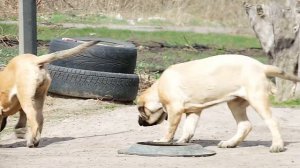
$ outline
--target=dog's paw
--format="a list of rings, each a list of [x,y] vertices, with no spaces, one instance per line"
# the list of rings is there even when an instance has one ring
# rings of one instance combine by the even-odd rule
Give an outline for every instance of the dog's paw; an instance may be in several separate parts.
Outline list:
[[[283,145],[272,145],[270,148],[270,152],[273,153],[277,153],[282,152],[286,150]]]
[[[175,142],[179,143],[186,143],[190,142],[192,138],[194,135],[195,134],[190,134],[186,135],[183,135],[180,139]]]
[[[237,144],[231,141],[221,141],[218,145],[219,148],[234,148],[238,145]]]
[[[30,133],[29,135],[28,133],[26,138],[27,140],[27,147],[31,148],[38,147],[38,146],[40,142],[40,136],[35,137],[31,137]]]
[[[171,142],[172,140],[173,139],[169,140],[165,138],[161,138],[161,139],[154,140],[153,142]]]
[[[185,139],[180,139],[175,142],[177,143],[187,143],[189,142]]]
[[[190,142],[190,138],[180,138],[180,139],[175,142],[177,143],[186,143]]]
[[[27,141],[27,147],[29,148],[33,148],[38,147],[39,143],[39,141]]]

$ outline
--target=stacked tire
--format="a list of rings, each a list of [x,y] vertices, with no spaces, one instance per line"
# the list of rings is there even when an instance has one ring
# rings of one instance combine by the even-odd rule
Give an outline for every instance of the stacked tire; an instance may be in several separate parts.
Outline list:
[[[84,41],[96,40],[100,40],[100,43],[88,49],[84,52],[76,56],[66,59],[52,62],[48,67],[52,80],[49,90],[49,92],[62,95],[85,98],[94,98],[103,100],[129,101],[133,101],[136,97],[138,90],[139,80],[138,76],[134,73],[136,65],[137,53],[136,47],[130,43],[111,39],[99,38],[73,38],[73,40],[67,40],[57,39],[50,42],[49,47],[49,53],[72,48],[80,44]]]

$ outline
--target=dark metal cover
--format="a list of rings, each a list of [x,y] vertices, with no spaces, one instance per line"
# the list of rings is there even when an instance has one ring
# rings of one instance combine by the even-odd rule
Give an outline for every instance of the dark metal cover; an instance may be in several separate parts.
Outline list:
[[[214,151],[204,149],[201,145],[192,143],[171,143],[151,142],[139,142],[135,144],[134,144],[127,149],[118,151],[119,154],[135,155],[148,156],[159,156],[180,157],[203,157],[215,155],[217,153]]]

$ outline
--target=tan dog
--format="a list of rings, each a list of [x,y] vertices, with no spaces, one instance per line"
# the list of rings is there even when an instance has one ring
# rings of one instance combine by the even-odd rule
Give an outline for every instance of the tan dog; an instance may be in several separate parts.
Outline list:
[[[166,134],[159,142],[170,142],[173,138],[183,113],[187,114],[183,129],[183,134],[177,142],[189,142],[194,134],[199,117],[202,110],[209,107],[223,102],[227,103],[237,123],[238,130],[232,138],[226,141],[221,141],[218,146],[222,148],[228,148],[235,147],[241,143],[251,130],[251,124],[247,118],[246,107],[250,104],[264,120],[272,134],[272,145],[269,152],[280,152],[284,150],[284,146],[278,126],[277,122],[272,116],[269,102],[270,84],[267,77],[279,77],[285,79],[299,82],[300,79],[293,75],[286,74],[280,69],[274,66],[269,65],[265,65],[249,57],[238,55],[222,55],[174,65],[165,70],[159,79],[147,90],[139,97],[137,103],[140,114],[138,123],[142,126],[149,126],[159,124],[168,116],[168,130]]]
[[[38,57],[31,54],[25,54],[14,57],[0,73],[0,121],[1,131],[4,129],[8,116],[20,112],[20,117],[15,129],[16,137],[23,138],[26,132],[26,126],[27,120],[30,127],[28,131],[27,144],[28,147],[34,147],[38,146],[40,139],[43,123],[43,116],[42,111],[45,98],[51,81],[50,76],[44,66],[46,64],[59,59],[70,57],[83,51],[89,47],[98,43],[98,41],[91,41],[80,45],[71,49],[66,50],[44,55]]]

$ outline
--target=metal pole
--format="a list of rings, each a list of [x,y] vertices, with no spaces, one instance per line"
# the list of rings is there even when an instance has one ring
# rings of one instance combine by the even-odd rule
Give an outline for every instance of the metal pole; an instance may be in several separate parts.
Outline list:
[[[36,12],[36,0],[19,0],[19,54],[29,53],[37,55],[37,31]]]

